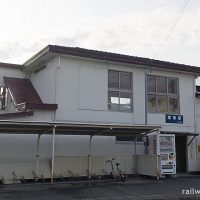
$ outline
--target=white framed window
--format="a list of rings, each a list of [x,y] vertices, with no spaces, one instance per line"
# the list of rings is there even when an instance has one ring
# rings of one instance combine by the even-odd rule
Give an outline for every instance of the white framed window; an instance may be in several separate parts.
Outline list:
[[[132,89],[132,73],[130,72],[125,72],[112,70],[108,70],[108,109],[112,111],[131,111],[133,110],[132,99],[133,94]]]
[[[148,112],[153,113],[171,113],[178,114],[180,113],[180,109],[179,86],[179,82],[178,78],[173,78],[169,77],[159,76],[148,75],[147,78],[147,88],[148,108]]]

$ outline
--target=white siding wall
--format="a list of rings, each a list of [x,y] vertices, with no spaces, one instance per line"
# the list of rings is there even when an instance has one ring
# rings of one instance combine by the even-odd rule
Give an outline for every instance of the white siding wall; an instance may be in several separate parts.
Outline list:
[[[133,124],[144,124],[145,119],[145,90],[144,69],[137,67],[131,67],[120,64],[113,64],[83,59],[66,57],[61,57],[60,67],[58,57],[56,57],[47,63],[47,67],[37,73],[32,75],[31,79],[33,83],[44,102],[51,103],[58,103],[58,109],[56,112],[56,121],[75,122],[102,123]],[[183,115],[184,124],[165,124],[165,114],[148,114],[148,124],[159,125],[163,126],[163,131],[191,132],[195,132],[194,123],[194,76],[188,74],[173,72],[155,70],[151,70],[151,74],[155,75],[179,78],[180,110],[180,114]],[[108,86],[108,71],[109,69],[132,72],[133,74],[133,112],[129,113],[123,112],[112,112],[107,110]]]
[[[143,91],[144,82],[143,69],[135,69],[128,67],[100,62],[66,58],[62,58],[58,76],[58,89],[57,87],[58,95],[58,103],[59,107],[55,118],[59,121],[70,121],[102,123],[108,123],[131,124],[144,124],[144,106],[134,106],[134,113],[118,112],[112,112],[108,111],[107,107],[108,91],[108,69],[121,70],[133,72],[133,90],[135,91],[133,99],[134,103],[142,103],[144,100],[144,89]],[[139,114],[135,115],[136,111]]]
[[[44,103],[55,103],[55,91],[56,77],[56,73],[58,65],[58,57],[57,57],[48,61],[48,63],[46,63],[46,68],[43,69],[36,73],[33,73],[30,78],[36,90]]]

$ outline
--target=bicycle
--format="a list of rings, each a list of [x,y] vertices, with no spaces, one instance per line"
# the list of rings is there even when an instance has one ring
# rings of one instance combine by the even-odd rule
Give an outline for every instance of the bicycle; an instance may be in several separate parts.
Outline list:
[[[118,181],[120,181],[125,182],[126,178],[125,173],[124,173],[119,169],[119,165],[121,164],[117,163],[116,164],[117,170],[114,169],[113,161],[117,158],[112,158],[111,160],[107,160],[106,163],[108,163],[108,161],[111,165],[112,173],[111,171],[111,176]]]

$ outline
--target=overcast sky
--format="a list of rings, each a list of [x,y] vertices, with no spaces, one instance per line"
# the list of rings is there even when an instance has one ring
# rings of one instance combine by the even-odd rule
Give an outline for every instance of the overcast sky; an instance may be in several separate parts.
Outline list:
[[[174,23],[179,15],[181,7],[186,0],[89,0],[0,0],[0,62],[23,63],[34,54],[49,44],[54,44],[66,46],[73,46],[119,53],[143,57],[153,58],[158,49],[160,53],[154,58],[158,59],[192,65],[200,66],[200,0],[190,0],[181,17],[175,29],[171,31]],[[170,31],[171,33],[164,47],[160,48],[168,35]]]

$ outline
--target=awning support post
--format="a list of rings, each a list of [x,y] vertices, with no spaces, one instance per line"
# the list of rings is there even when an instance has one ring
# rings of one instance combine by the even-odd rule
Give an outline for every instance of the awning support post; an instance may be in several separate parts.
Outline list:
[[[56,126],[53,127],[52,142],[52,155],[51,170],[51,186],[53,186],[53,183],[54,179],[53,181],[54,177],[54,164],[55,150],[55,138]]]
[[[38,134],[37,140],[37,144],[36,157],[36,181],[38,181],[39,175],[39,156],[40,158],[39,154],[39,150],[40,140],[41,134]]]
[[[91,179],[91,149],[92,139],[93,135],[90,135],[89,145],[89,149],[88,160],[88,179]]]
[[[156,160],[156,169],[157,173],[156,171],[157,179],[158,180],[159,180],[161,176],[161,168],[160,165],[161,167],[160,158],[160,152],[158,155],[158,151],[159,141],[160,143],[159,138],[159,130],[157,130],[157,145]]]
[[[137,134],[135,137],[135,145],[134,158],[134,172],[136,176],[137,174]]]

